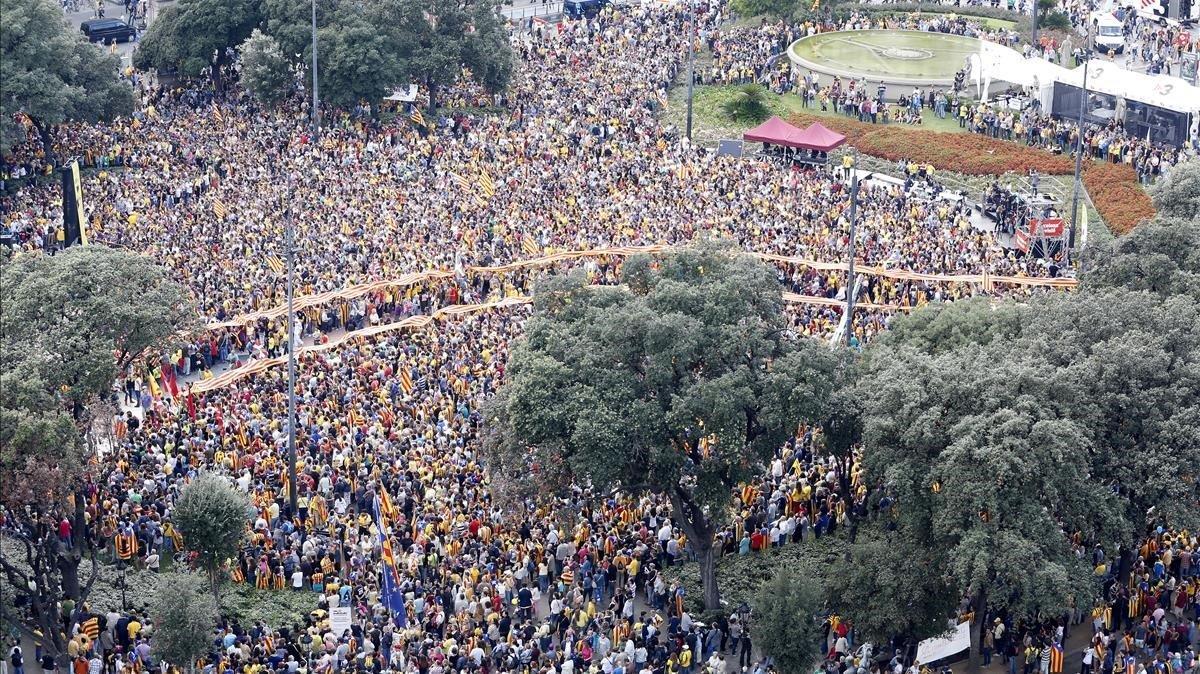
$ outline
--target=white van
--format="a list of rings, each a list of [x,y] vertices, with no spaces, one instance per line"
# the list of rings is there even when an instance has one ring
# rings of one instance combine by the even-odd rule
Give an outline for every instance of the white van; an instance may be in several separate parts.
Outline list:
[[[1092,33],[1096,50],[1100,53],[1105,54],[1109,52],[1122,53],[1125,47],[1125,40],[1123,23],[1108,12],[1094,14],[1093,19]]]

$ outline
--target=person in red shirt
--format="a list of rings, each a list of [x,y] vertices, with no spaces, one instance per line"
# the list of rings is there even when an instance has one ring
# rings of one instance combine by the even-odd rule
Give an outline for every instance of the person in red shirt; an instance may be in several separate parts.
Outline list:
[[[761,531],[756,531],[751,536],[751,549],[754,551],[762,550],[764,546],[764,537]]]
[[[58,530],[60,539],[69,547],[73,545],[72,536],[72,526],[68,519],[64,518],[59,522]]]

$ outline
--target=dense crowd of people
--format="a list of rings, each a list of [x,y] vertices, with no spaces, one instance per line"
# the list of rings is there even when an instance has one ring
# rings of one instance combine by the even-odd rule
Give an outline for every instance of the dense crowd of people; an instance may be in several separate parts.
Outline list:
[[[223,621],[202,664],[205,674],[398,671],[427,674],[452,671],[635,674],[765,672],[770,666],[754,648],[754,618],[738,612],[703,625],[666,569],[689,558],[689,544],[660,499],[579,494],[556,509],[537,503],[506,513],[493,495],[479,449],[481,405],[503,380],[508,349],[529,310],[500,307],[445,319],[433,330],[391,333],[301,355],[298,373],[298,508],[291,511],[283,455],[288,377],[277,367],[192,397],[185,382],[369,325],[384,324],[449,306],[529,294],[541,274],[579,266],[595,284],[616,282],[622,258],[614,256],[501,273],[474,270],[563,250],[682,242],[704,235],[728,237],[748,250],[827,261],[843,259],[850,242],[845,176],[826,170],[785,170],[769,162],[713,156],[690,145],[655,115],[691,44],[682,8],[605,9],[598,16],[513,34],[519,65],[509,92],[497,98],[464,81],[446,93],[447,100],[497,105],[499,115],[449,114],[420,129],[402,116],[388,123],[331,111],[319,136],[312,135],[299,102],[266,112],[239,91],[219,96],[199,89],[163,89],[139,80],[139,113],[111,124],[60,126],[55,151],[96,170],[83,181],[90,239],[154,256],[191,292],[203,317],[222,326],[175,353],[129,371],[114,395],[124,408],[86,486],[86,528],[75,532],[65,512],[50,504],[32,504],[29,513],[5,513],[3,524],[42,536],[85,537],[108,556],[152,572],[167,560],[186,565],[171,510],[182,486],[201,471],[222,473],[248,495],[256,511],[245,546],[226,568],[232,581],[280,591],[311,592],[321,610],[283,626]],[[864,484],[857,460],[823,455],[817,431],[800,427],[758,479],[740,487],[719,544],[723,554],[751,554],[848,530],[879,507],[879,485]],[[959,202],[921,199],[899,186],[867,184],[858,203],[859,258],[870,265],[930,274],[1047,275],[1042,262],[1007,251]],[[153,667],[147,617],[79,606],[65,621],[77,674],[124,674]],[[299,339],[275,319],[235,320],[283,302],[275,266],[285,224],[299,229],[295,257],[301,295],[432,269],[451,277],[390,288],[301,312]],[[791,35],[783,27],[723,34],[720,5],[701,9],[695,34],[716,53],[712,81],[760,77],[760,60]],[[29,182],[0,197],[0,210],[21,251],[53,250],[62,211],[51,185]],[[902,308],[984,292],[978,285],[864,276],[859,301]],[[1171,576],[1171,607],[1194,585],[1192,566],[1176,564],[1197,542],[1179,535],[1159,538],[1137,567],[1149,597]],[[832,669],[891,673],[908,659],[871,656],[844,622],[831,618],[825,634]],[[780,263],[778,273],[789,293],[844,300],[844,273]],[[797,301],[787,306],[796,333],[828,338],[842,322],[839,307]],[[399,615],[380,596],[381,539],[394,551],[405,601]],[[1151,612],[1154,630],[1169,623],[1173,644],[1195,643],[1195,594],[1167,621]],[[42,173],[46,161],[33,138],[4,161],[10,178]],[[886,328],[891,311],[863,311],[849,327],[857,344]],[[350,606],[352,629],[334,634],[327,611]]]

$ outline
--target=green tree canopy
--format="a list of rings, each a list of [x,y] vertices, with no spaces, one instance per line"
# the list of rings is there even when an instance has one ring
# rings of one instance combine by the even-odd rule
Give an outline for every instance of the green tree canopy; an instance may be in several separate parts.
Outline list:
[[[12,146],[25,140],[25,129],[13,118],[18,112],[28,116],[38,131],[45,151],[51,153],[50,132],[55,125],[68,121],[95,122],[131,114],[133,107],[132,87],[119,77],[119,59],[87,42],[81,33],[68,25],[58,4],[52,0],[0,0],[0,82],[4,83],[0,97],[0,152],[7,152]]]
[[[242,83],[255,99],[264,104],[274,106],[286,98],[292,87],[293,79],[290,63],[275,39],[255,28],[250,37],[238,48],[242,59]]]
[[[790,337],[782,314],[782,292],[773,272],[756,259],[723,245],[709,242],[674,250],[653,261],[644,255],[626,260],[622,287],[591,287],[580,275],[552,278],[536,290],[534,317],[526,323],[526,337],[512,349],[507,380],[484,416],[489,430],[485,443],[499,488],[521,496],[562,493],[573,484],[592,485],[596,491],[652,492],[666,498],[701,562],[706,608],[717,608],[720,599],[713,570],[713,536],[727,516],[732,488],[756,475],[802,421],[818,419],[831,392],[837,360],[824,343]]]
[[[779,671],[785,674],[809,674],[815,664],[824,654],[820,647],[823,633],[816,616],[821,607],[821,590],[812,579],[798,575],[787,569],[780,569],[770,581],[764,585],[756,600],[752,621],[754,637],[764,653],[772,657]]]
[[[311,0],[264,0],[263,10],[266,21],[264,31],[277,41],[285,57],[290,61],[298,61],[305,64],[311,64],[311,18],[312,4]],[[335,0],[317,0],[316,4],[318,29],[328,25],[334,13],[336,5]]]
[[[1165,178],[1155,185],[1151,192],[1154,204],[1159,215],[1170,218],[1177,218],[1193,222],[1200,219],[1200,160],[1194,158],[1178,164],[1171,169]]]
[[[404,79],[393,41],[389,39],[388,31],[365,16],[359,7],[344,4],[336,13],[335,20],[318,31],[320,92],[323,99],[337,106],[346,107],[366,101],[374,105],[391,93]]]
[[[183,668],[189,667],[199,658],[208,653],[213,641],[212,635],[218,616],[218,606],[216,600],[207,592],[201,579],[192,574],[176,574],[172,579],[160,583],[151,610],[151,617],[154,623],[154,636],[152,644],[152,653],[155,658]]]
[[[431,109],[435,107],[439,87],[451,84],[459,77],[461,67],[469,68],[474,78],[490,90],[499,91],[507,86],[513,67],[513,57],[506,30],[494,3],[489,0],[378,0],[372,11],[372,24],[376,26],[390,26],[389,36],[398,56],[402,73],[410,80],[424,85],[429,95]]]
[[[1087,286],[1126,288],[1151,292],[1163,296],[1188,295],[1200,301],[1200,219],[1170,217],[1159,215],[1125,235],[1114,240],[1111,245],[1088,253],[1083,281]]]
[[[73,529],[83,532],[85,496],[79,490],[85,440],[95,418],[104,420],[100,398],[110,392],[117,375],[143,352],[160,353],[172,346],[180,331],[191,328],[196,317],[180,288],[149,258],[98,246],[75,247],[51,256],[29,253],[0,263],[0,387],[5,391],[0,403],[0,498],[17,513],[27,504],[64,510],[67,495],[75,492]],[[57,600],[85,601],[96,576],[95,550],[88,547],[88,537],[76,535],[70,547],[55,537],[35,538],[16,528],[5,534],[21,543],[22,555],[0,557],[6,586],[31,589],[25,597],[33,609],[18,616],[7,614],[3,617],[25,635],[52,635],[40,640],[45,651],[67,664],[66,638],[59,629]],[[80,579],[79,567],[86,554],[91,558],[92,572],[89,580]]]
[[[146,33],[134,55],[134,64],[141,69],[156,69],[189,77],[198,77],[208,68],[212,68],[212,75],[217,86],[221,88],[223,70],[231,60],[230,50],[244,42],[255,27],[263,23],[262,0],[179,0],[161,11]]]
[[[172,516],[182,536],[185,549],[196,554],[198,564],[208,572],[214,601],[219,599],[219,573],[222,564],[236,555],[247,530],[249,501],[246,495],[236,489],[228,479],[212,473],[203,473],[181,490]]]
[[[25,255],[5,264],[0,271],[4,311],[0,319],[5,343],[0,357],[6,368],[23,366],[54,395],[62,395],[77,419],[89,401],[108,392],[117,376],[143,352],[163,352],[177,345],[181,333],[197,328],[196,313],[181,287],[169,278],[166,270],[145,256],[102,246],[73,247],[56,255]]]
[[[902,549],[930,551],[932,559],[892,569],[900,574],[927,575],[930,568],[945,570],[944,581],[952,597],[970,596],[978,610],[998,605],[1021,617],[1058,611],[1073,597],[1085,602],[1094,590],[1092,570],[1076,556],[1074,534],[1084,543],[1127,544],[1146,522],[1146,513],[1177,526],[1195,527],[1200,490],[1195,479],[1200,450],[1200,310],[1193,299],[1110,289],[1086,291],[1044,296],[1022,303],[994,305],[981,301],[932,306],[902,320],[867,352],[859,388],[863,403],[864,464],[875,504],[886,498],[896,505],[882,514]],[[935,602],[922,602],[929,612],[913,628],[940,625],[946,617]],[[915,609],[905,596],[879,597],[892,613]],[[886,583],[911,588],[920,598],[921,577],[887,579]]]
[[[763,15],[779,18],[790,17],[796,10],[808,5],[800,0],[732,0],[731,9],[742,17],[751,17]]]

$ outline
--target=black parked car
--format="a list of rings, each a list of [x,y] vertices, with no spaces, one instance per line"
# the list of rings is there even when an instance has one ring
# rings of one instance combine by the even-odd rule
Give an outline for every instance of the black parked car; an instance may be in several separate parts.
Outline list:
[[[81,24],[81,30],[90,42],[100,42],[104,44],[109,44],[117,42],[128,42],[133,40],[136,33],[135,29],[120,19],[95,19],[86,21]]]

